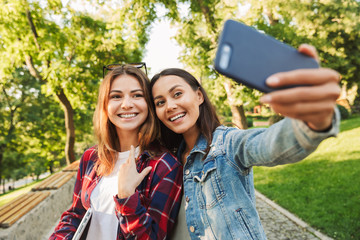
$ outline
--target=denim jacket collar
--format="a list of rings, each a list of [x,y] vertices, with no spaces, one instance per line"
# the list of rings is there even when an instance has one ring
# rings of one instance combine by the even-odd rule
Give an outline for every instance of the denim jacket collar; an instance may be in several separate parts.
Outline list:
[[[194,147],[191,151],[189,155],[189,156],[193,155],[193,154],[198,152],[204,155],[207,147],[207,141],[203,135],[201,134],[200,134]],[[179,147],[177,154],[177,158],[180,159],[181,159],[181,156],[185,149],[186,145],[186,143],[184,139],[183,139]]]

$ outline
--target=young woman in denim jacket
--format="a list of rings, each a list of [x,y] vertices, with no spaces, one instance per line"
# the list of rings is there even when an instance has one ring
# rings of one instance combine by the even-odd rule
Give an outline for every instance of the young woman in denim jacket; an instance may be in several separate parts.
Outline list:
[[[182,183],[182,166],[173,155],[168,152],[156,142],[160,130],[151,101],[148,78],[141,70],[132,66],[126,65],[116,67],[106,75],[99,89],[98,103],[94,115],[94,125],[95,133],[98,139],[98,145],[85,151],[81,159],[75,186],[72,205],[61,217],[60,221],[50,239],[72,239],[86,211],[91,207],[93,212],[88,229],[85,233],[86,239],[98,240],[103,239],[168,239],[168,235],[171,231],[180,206]],[[135,151],[133,146],[138,146]]]
[[[178,148],[178,158],[182,161],[184,168],[184,195],[173,239],[266,239],[255,205],[254,188],[252,166],[272,166],[297,162],[303,159],[316,149],[319,143],[326,138],[336,135],[338,131],[339,115],[335,107],[335,102],[341,91],[338,84],[339,75],[335,70],[322,68],[318,69],[305,69],[275,74],[267,80],[267,84],[273,87],[277,87],[295,84],[306,86],[276,91],[263,96],[261,102],[270,104],[276,112],[288,117],[266,129],[241,130],[222,126],[204,90],[195,78],[184,70],[178,69],[167,69],[154,76],[151,81],[152,93],[157,115],[164,127],[162,137],[164,142],[170,148]],[[312,46],[302,45],[298,50],[317,59],[316,51]]]

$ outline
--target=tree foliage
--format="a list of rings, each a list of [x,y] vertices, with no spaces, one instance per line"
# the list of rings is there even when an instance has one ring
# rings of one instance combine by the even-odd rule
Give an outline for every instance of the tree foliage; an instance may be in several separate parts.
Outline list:
[[[0,81],[5,90],[11,89],[8,86],[17,68],[22,68],[27,77],[31,76],[39,81],[36,86],[34,79],[26,84],[33,89],[40,87],[38,95],[47,98],[46,104],[33,97],[33,110],[29,110],[28,115],[21,117],[28,130],[26,135],[21,134],[19,126],[14,126],[19,132],[14,131],[14,135],[10,135],[4,132],[4,138],[8,151],[3,156],[7,163],[15,159],[23,159],[32,170],[39,169],[35,156],[40,156],[48,161],[43,164],[52,165],[65,157],[68,163],[77,159],[86,147],[92,143],[92,114],[96,104],[97,90],[102,77],[102,67],[107,64],[116,62],[121,63],[141,61],[148,38],[148,32],[151,24],[155,17],[154,4],[148,1],[109,1],[105,2],[94,0],[83,1],[39,0],[18,0],[12,1],[0,0]],[[9,92],[9,96],[16,99],[16,92]],[[36,114],[40,112],[46,114],[46,118]],[[14,142],[9,140],[13,136],[18,140]],[[43,121],[37,121],[38,116]],[[4,119],[9,116],[0,116]],[[52,103],[47,102],[51,99]]]

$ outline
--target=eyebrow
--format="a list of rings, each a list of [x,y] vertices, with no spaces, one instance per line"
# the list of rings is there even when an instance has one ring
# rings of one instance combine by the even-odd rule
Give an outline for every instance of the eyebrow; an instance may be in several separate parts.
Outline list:
[[[129,92],[131,93],[138,92],[138,91],[145,92],[141,89],[136,89]],[[116,92],[117,93],[122,93],[122,91],[120,90],[111,90],[110,93]]]
[[[170,93],[175,89],[178,87],[182,87],[182,85],[178,84],[176,85],[174,85],[174,86],[170,88],[168,92]],[[154,97],[154,101],[155,100],[162,97],[161,95]]]

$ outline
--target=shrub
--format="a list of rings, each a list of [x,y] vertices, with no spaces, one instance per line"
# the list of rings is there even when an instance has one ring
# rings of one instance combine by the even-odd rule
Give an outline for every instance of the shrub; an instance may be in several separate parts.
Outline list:
[[[337,106],[340,112],[341,118],[342,120],[347,119],[348,119],[350,114],[349,113],[349,112],[344,106],[337,104]]]
[[[269,125],[272,125],[277,122],[285,118],[283,117],[285,116],[277,115],[272,115],[271,117],[270,115],[269,121]]]
[[[248,128],[253,127],[253,118],[249,117],[251,118],[247,118],[247,122]]]

